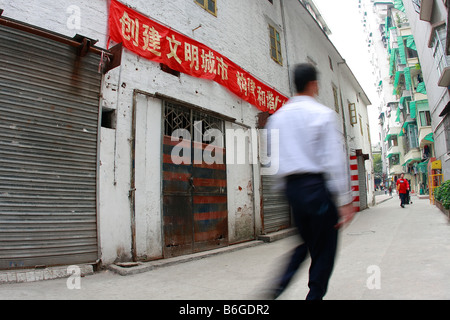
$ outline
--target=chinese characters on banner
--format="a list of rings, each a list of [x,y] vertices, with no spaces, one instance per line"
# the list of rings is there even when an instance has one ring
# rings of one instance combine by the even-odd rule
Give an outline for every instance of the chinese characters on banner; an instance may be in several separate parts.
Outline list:
[[[110,39],[117,43],[122,42],[124,47],[144,58],[166,65],[172,69],[196,77],[212,80],[227,88],[233,93],[262,111],[272,113],[278,109],[289,99],[260,81],[228,59],[210,48],[147,17],[133,10],[116,0],[112,0],[110,8],[109,25]]]

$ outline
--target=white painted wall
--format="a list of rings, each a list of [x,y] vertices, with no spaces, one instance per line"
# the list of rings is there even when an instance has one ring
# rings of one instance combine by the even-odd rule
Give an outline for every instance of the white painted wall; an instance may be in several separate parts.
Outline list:
[[[163,245],[161,226],[162,209],[161,200],[161,131],[162,101],[157,99],[140,94],[136,94],[136,137],[135,160],[135,188],[136,186],[135,201],[136,253],[139,260],[146,260],[150,258],[162,257],[162,243]]]
[[[261,234],[261,225],[259,213],[259,203],[258,199],[260,198],[258,189],[254,187],[259,185],[259,176],[254,178],[253,171],[258,169],[257,162],[253,161],[253,146],[257,146],[257,141],[254,141],[255,137],[252,132],[256,133],[256,130],[244,127],[243,126],[227,122],[226,127],[228,134],[226,138],[227,148],[227,180],[233,184],[227,184],[228,207],[229,239],[230,243],[236,243],[251,239],[260,234]],[[242,155],[246,156],[241,158]]]
[[[308,62],[314,62],[319,71],[319,102],[335,110],[333,90],[333,86],[337,87],[342,98],[339,97],[339,104],[343,103],[339,112],[335,115],[341,123],[341,131],[344,135],[344,125],[346,128],[348,149],[362,149],[364,154],[370,154],[370,160],[365,162],[366,176],[368,191],[368,201],[370,205],[374,198],[371,148],[367,126],[369,122],[367,108],[370,102],[351,70],[350,70],[337,50],[306,10],[296,2],[288,1],[283,1],[285,8],[285,16],[287,27],[288,58],[292,69],[297,63]],[[350,126],[350,117],[348,107],[348,102],[356,104],[358,122],[355,126]],[[359,115],[362,119],[363,135],[361,135]]]

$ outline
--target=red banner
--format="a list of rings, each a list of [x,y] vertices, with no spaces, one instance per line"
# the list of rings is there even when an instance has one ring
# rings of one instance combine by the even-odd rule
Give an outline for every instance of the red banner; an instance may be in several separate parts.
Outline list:
[[[111,0],[109,20],[109,27],[110,39],[117,43],[123,43],[124,47],[144,58],[166,65],[172,69],[195,77],[213,80],[228,89],[237,96],[255,106],[260,110],[273,113],[285,103],[288,98],[269,86],[257,79],[224,56],[204,45],[149,18],[137,12],[116,0]]]

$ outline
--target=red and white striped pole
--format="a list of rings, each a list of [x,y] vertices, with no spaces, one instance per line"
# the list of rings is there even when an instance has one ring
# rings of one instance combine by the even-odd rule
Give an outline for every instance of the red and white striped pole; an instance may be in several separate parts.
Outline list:
[[[353,204],[356,209],[357,212],[361,211],[360,210],[360,195],[359,182],[358,169],[358,165],[357,156],[350,156],[350,163],[351,187],[353,200]]]

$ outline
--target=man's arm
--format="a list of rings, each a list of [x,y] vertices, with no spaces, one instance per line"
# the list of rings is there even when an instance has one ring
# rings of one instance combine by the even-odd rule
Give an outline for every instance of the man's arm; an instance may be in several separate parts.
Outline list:
[[[356,211],[355,206],[354,208],[353,203],[349,203],[349,204],[342,206],[338,207],[340,221],[335,225],[335,229],[339,229],[343,227],[348,223],[351,222],[355,215]]]
[[[328,113],[324,118],[325,124],[323,125],[322,140],[320,146],[322,151],[319,156],[326,175],[327,185],[328,188],[335,198],[337,207],[346,205],[352,202],[349,171],[349,165],[347,157],[347,153],[345,149],[345,145],[342,139],[342,135],[337,128],[337,122],[334,114]]]
[[[337,129],[337,121],[331,113],[326,126],[327,130],[324,134],[325,139],[323,144],[324,152],[323,157],[324,165],[327,177],[327,185],[330,191],[336,198],[336,204],[338,207],[339,217],[339,221],[335,226],[336,230],[342,227],[351,222],[355,215],[356,209],[353,205],[350,183],[349,170],[349,165],[347,157],[347,153],[345,149],[345,145],[341,137],[341,133]]]

